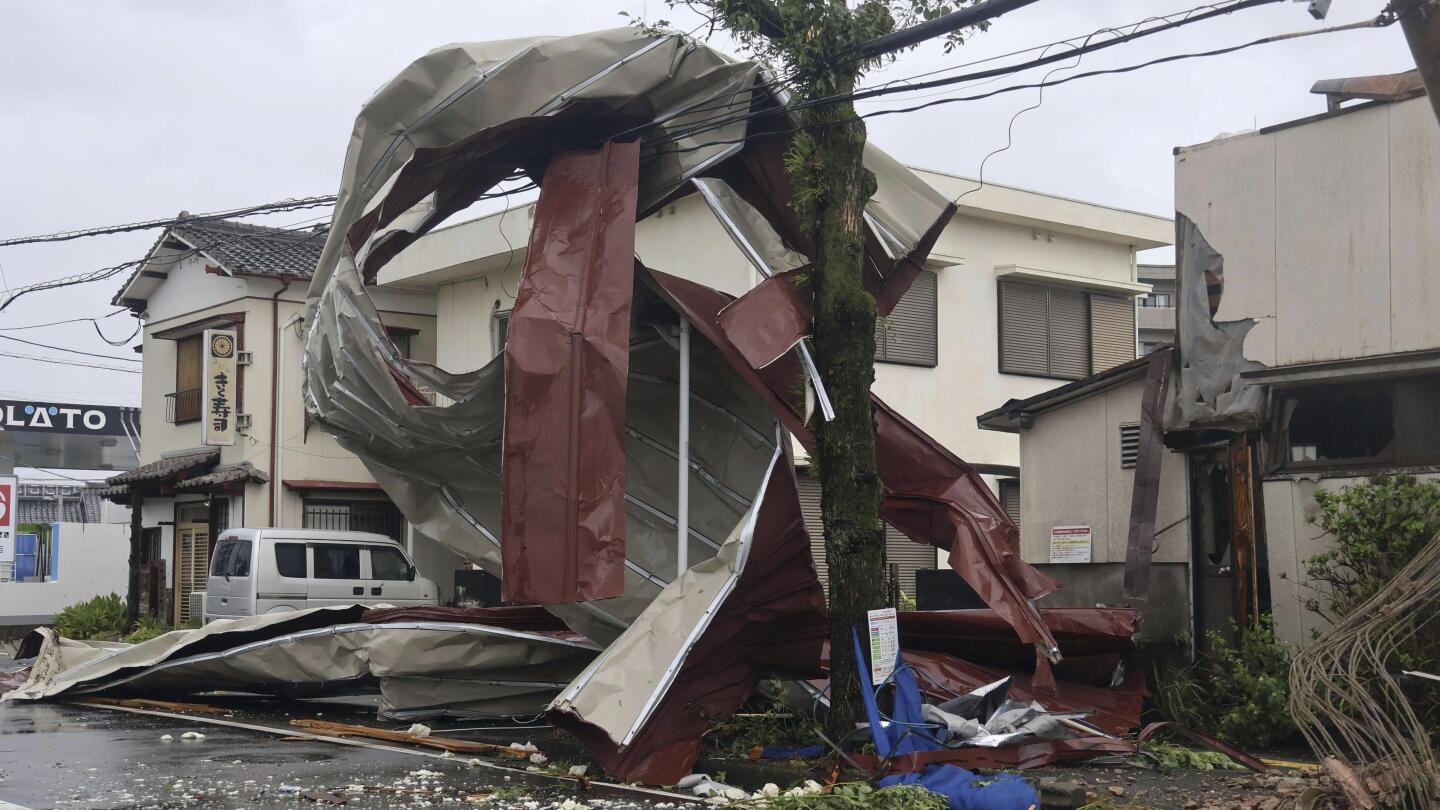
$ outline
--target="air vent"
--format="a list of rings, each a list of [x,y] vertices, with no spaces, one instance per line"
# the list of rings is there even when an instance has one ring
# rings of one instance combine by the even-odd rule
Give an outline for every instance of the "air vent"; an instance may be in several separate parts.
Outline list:
[[[253,364],[253,351],[241,350],[236,353],[236,361],[238,366],[247,366]]]
[[[1120,451],[1122,468],[1134,468],[1137,463],[1140,439],[1140,424],[1136,423],[1120,424]]]
[[[235,418],[236,430],[242,432],[248,431],[252,428],[253,418],[251,414],[237,414]]]

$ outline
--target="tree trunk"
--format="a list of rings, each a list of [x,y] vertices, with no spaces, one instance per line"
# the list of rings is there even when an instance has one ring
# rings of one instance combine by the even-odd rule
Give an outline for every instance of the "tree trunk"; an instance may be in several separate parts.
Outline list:
[[[133,483],[130,504],[132,510],[128,567],[128,579],[126,603],[127,621],[133,625],[139,618],[139,605],[141,586],[141,552],[143,532],[143,522],[142,513],[143,499],[136,491]]]
[[[864,627],[867,611],[885,606],[884,534],[880,518],[881,486],[876,467],[871,391],[874,374],[876,305],[862,285],[863,210],[875,187],[874,176],[863,167],[864,126],[855,119],[852,104],[820,108],[804,117],[815,146],[805,176],[796,181],[815,193],[813,209],[808,212],[817,253],[813,275],[815,348],[820,374],[835,410],[835,420],[817,424],[817,456],[829,581],[831,681],[830,731],[838,737],[850,731],[862,714],[857,666],[853,650],[852,627]],[[854,81],[836,91],[850,92]]]

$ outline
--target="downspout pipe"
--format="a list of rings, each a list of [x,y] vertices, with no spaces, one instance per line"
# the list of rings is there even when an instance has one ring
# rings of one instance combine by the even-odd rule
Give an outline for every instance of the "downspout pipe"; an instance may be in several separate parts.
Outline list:
[[[271,494],[269,512],[268,527],[274,527],[278,513],[280,478],[277,466],[279,455],[280,432],[279,417],[279,396],[281,354],[280,349],[282,330],[279,320],[279,299],[295,281],[294,276],[283,276],[280,280],[281,284],[272,297],[271,314],[271,321],[274,331],[272,346],[271,411],[270,417],[271,431],[269,465]]]
[[[676,580],[688,569],[690,446],[691,326],[688,318],[682,315],[680,319],[679,334],[679,397],[677,457],[678,474],[677,499],[677,559]]]

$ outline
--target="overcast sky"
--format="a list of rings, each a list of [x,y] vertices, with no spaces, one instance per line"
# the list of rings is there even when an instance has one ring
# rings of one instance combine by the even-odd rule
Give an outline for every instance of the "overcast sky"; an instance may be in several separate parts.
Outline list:
[[[228,208],[278,199],[334,192],[353,117],[368,95],[424,51],[447,42],[575,33],[623,24],[618,11],[668,18],[685,30],[695,19],[640,0],[539,0],[208,2],[52,2],[0,0],[0,236],[13,236]],[[1332,34],[1072,83],[1046,91],[1043,106],[1018,117],[1011,149],[990,159],[985,176],[994,181],[1166,216],[1173,212],[1172,147],[1324,111],[1324,99],[1307,92],[1316,79],[1403,71],[1414,67],[1398,27]],[[968,62],[1189,8],[1199,0],[1045,0],[1000,19],[993,28],[947,56],[937,46],[912,52],[867,80],[871,84]],[[905,162],[973,177],[986,154],[1004,145],[1011,115],[1037,101],[1035,90],[871,119],[870,138]],[[1129,64],[1172,53],[1208,50],[1278,33],[1317,28],[1303,4],[1289,2],[1238,13],[1086,57],[1080,71]],[[151,232],[0,249],[1,286],[13,287],[140,258],[157,235]],[[139,376],[0,357],[0,396],[97,403],[138,404]],[[32,294],[0,314],[0,329],[105,313],[122,277],[60,291]],[[107,346],[86,323],[1,334],[117,357],[136,358],[129,349]],[[1375,16],[1383,0],[1335,0],[1328,25]],[[127,313],[102,322],[112,339],[129,335],[135,324]],[[0,339],[0,350],[58,357],[62,354]],[[314,215],[300,211],[251,221],[288,226]],[[898,104],[902,96],[863,106],[866,112]],[[984,91],[1042,75],[1038,73],[985,85]]]

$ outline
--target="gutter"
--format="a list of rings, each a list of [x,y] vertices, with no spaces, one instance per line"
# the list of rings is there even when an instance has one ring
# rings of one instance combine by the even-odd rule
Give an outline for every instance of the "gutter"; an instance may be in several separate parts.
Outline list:
[[[269,464],[271,475],[271,492],[268,525],[274,528],[278,511],[281,475],[278,468],[280,435],[279,414],[280,397],[278,388],[280,384],[279,367],[281,359],[280,346],[282,341],[283,327],[279,323],[278,298],[297,280],[292,276],[283,276],[279,287],[271,298],[271,322],[275,330],[272,345],[271,413],[270,417],[271,433]]]

